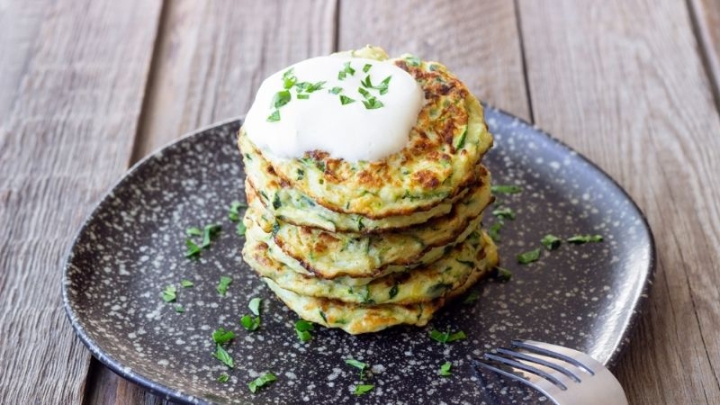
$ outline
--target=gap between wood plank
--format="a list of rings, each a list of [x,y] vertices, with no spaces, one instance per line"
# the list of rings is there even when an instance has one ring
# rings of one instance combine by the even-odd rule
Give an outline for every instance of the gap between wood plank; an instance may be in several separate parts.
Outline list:
[[[690,21],[697,44],[705,72],[711,84],[711,88],[716,110],[720,113],[720,77],[717,76],[720,74],[720,62],[717,55],[714,51],[713,44],[710,31],[706,21],[702,16],[703,7],[698,2],[699,0],[686,0]]]
[[[163,40],[168,33],[166,27],[170,6],[171,0],[163,0],[162,3],[158,23],[158,27],[154,41],[147,81],[143,96],[140,114],[135,136],[133,142],[132,152],[127,167],[131,167],[145,155],[142,148],[143,142],[143,135],[147,133],[146,129],[148,116],[150,112],[149,103],[153,99],[149,96],[156,91],[155,86],[156,80],[159,70],[157,69],[161,55],[161,44]]]
[[[522,68],[522,72],[526,94],[526,98],[529,122],[534,125],[535,122],[534,115],[532,97],[529,81],[524,39],[523,35],[521,15],[519,8],[518,0],[513,0],[514,4],[514,9],[517,28],[517,32],[520,51],[520,55]]]

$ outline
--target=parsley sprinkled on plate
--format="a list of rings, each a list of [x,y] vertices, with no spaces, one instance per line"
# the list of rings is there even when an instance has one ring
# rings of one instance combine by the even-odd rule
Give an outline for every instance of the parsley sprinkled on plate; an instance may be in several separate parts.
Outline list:
[[[238,222],[240,219],[240,209],[243,208],[247,208],[247,204],[243,203],[239,201],[233,201],[230,206],[228,210],[228,219],[229,219],[233,222]]]
[[[259,389],[269,385],[278,379],[272,372],[267,372],[249,383],[248,386],[252,393],[256,393]]]
[[[245,236],[247,229],[244,223],[241,222],[237,224],[236,229],[236,233],[240,236]]]
[[[511,271],[505,268],[498,266],[496,266],[493,270],[492,274],[495,279],[501,282],[509,281],[512,277],[512,275],[513,275]]]
[[[492,215],[493,215],[499,218],[506,219],[514,220],[515,218],[515,214],[514,212],[511,208],[507,207],[501,207],[503,208],[498,208],[492,211]]]
[[[262,299],[256,297],[251,299],[248,306],[251,311],[254,315],[259,316],[260,314],[260,308],[262,301]]]
[[[233,359],[227,351],[219,344],[217,344],[216,347],[216,351],[217,352],[213,353],[213,356],[224,364],[231,369],[234,368],[234,361]]]
[[[496,184],[491,186],[491,191],[496,194],[517,194],[522,192],[522,188],[520,186],[516,185],[504,185]]]
[[[440,369],[438,373],[440,376],[447,377],[452,375],[451,372],[452,363],[448,361],[443,364]]]
[[[459,331],[454,333],[450,333],[449,328],[444,333],[434,329],[430,332],[430,336],[432,339],[444,344],[466,339],[466,335],[463,331]]]
[[[365,371],[368,367],[368,364],[351,358],[347,359],[345,359],[345,363],[360,370],[360,377],[359,375],[360,380],[364,380],[365,374],[364,376]]]
[[[223,373],[217,377],[217,381],[221,383],[225,383],[228,382],[230,377],[229,376],[227,373]]]
[[[298,337],[301,342],[306,342],[312,339],[312,335],[310,332],[314,330],[314,324],[305,320],[300,319],[295,324],[295,330]]]
[[[261,321],[260,315],[260,311],[262,300],[259,298],[252,298],[249,303],[248,307],[255,316],[249,315],[245,315],[240,318],[240,323],[246,330],[250,331],[254,331],[258,329],[260,325]]]
[[[209,247],[214,237],[218,234],[222,227],[218,224],[211,224],[205,226],[203,232],[203,241],[201,247],[204,249]]]
[[[186,252],[185,256],[189,258],[196,257],[198,256],[202,249],[190,239],[186,239],[186,245],[188,250]]]
[[[550,234],[544,236],[541,240],[541,244],[548,250],[555,250],[560,247],[561,243],[561,239],[554,235]]]
[[[463,303],[464,304],[471,304],[475,302],[479,299],[479,295],[478,291],[474,290],[473,290],[464,298]]]
[[[167,303],[176,301],[177,297],[177,289],[176,287],[172,285],[167,285],[161,294],[163,301],[167,302]]]
[[[596,243],[601,242],[605,239],[600,235],[573,235],[575,236],[569,237],[566,241],[569,243],[573,244]]]
[[[375,385],[371,384],[364,384],[362,385],[358,385],[355,387],[354,394],[359,396],[367,393],[373,390]]]
[[[189,227],[191,228],[187,228],[186,231],[187,236],[202,236],[203,233],[201,229],[196,227]]]
[[[222,296],[225,296],[229,286],[232,282],[232,278],[231,278],[227,276],[221,276],[220,279],[217,289],[218,293]]]
[[[177,313],[184,313],[185,311],[183,306],[179,304],[174,307],[174,308]]]
[[[184,288],[190,288],[194,286],[194,284],[192,281],[183,279],[181,282],[181,286]]]
[[[528,264],[536,261],[539,260],[541,251],[540,252],[540,248],[537,248],[532,250],[518,254],[517,257],[518,263],[523,264]]]
[[[213,341],[218,344],[223,344],[228,342],[233,339],[234,339],[235,335],[233,331],[228,331],[221,327],[213,332],[212,335]]]
[[[240,320],[240,324],[247,330],[250,331],[254,331],[258,329],[260,325],[260,317],[254,317],[251,315],[247,315],[247,314],[243,316],[242,316]]]
[[[488,234],[493,241],[497,243],[501,241],[501,238],[499,232],[502,227],[505,223],[501,220],[500,220],[489,227],[488,232]]]

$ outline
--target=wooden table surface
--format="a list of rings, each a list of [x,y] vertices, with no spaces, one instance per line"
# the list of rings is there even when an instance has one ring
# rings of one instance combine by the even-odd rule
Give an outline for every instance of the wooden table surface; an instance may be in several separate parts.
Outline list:
[[[83,219],[103,193],[133,162],[186,132],[246,112],[262,79],[294,61],[373,43],[384,47],[392,54],[412,52],[424,58],[442,61],[461,77],[481,99],[535,123],[596,162],[629,192],[647,215],[657,241],[659,266],[649,305],[626,353],[615,370],[633,404],[720,404],[720,388],[720,130],[718,86],[720,79],[720,4],[715,0],[515,0],[415,0],[214,1],[200,0],[31,0],[0,2],[0,404],[159,404],[165,401],[120,378],[94,360],[72,330],[61,305],[60,286],[62,257]]]

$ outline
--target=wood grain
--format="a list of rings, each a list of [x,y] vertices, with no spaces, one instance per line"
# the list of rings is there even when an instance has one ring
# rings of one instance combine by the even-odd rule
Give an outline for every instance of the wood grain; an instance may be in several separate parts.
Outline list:
[[[125,171],[135,134],[158,21],[159,2],[143,0],[133,1],[88,0],[68,2],[33,1],[14,4],[3,2],[0,15],[0,43],[2,47],[0,69],[0,227],[0,346],[0,399],[3,404],[79,404],[82,399],[90,354],[75,336],[62,309],[60,294],[61,265],[63,257],[78,226],[100,194]]]
[[[540,1],[520,0],[519,5],[526,55],[528,80],[536,124],[568,143],[600,165],[625,187],[647,215],[655,236],[659,255],[659,268],[647,315],[642,318],[639,331],[617,370],[632,404],[720,404],[718,372],[720,365],[720,342],[717,338],[717,327],[720,323],[720,253],[717,248],[720,244],[720,158],[720,121],[697,47],[686,5],[678,1],[620,0],[600,2],[568,0],[554,2],[552,9]]]
[[[514,5],[512,1],[496,0],[478,2],[473,0],[451,1],[396,0],[390,1],[343,1],[340,8],[339,49],[354,49],[369,44],[381,46],[392,56],[404,53],[413,53],[425,59],[440,61],[465,82],[480,99],[523,118],[530,119],[528,101],[526,96],[521,48]]]
[[[133,156],[133,162],[189,131],[223,120],[244,115],[254,99],[254,94],[264,78],[288,65],[312,56],[327,54],[334,50],[336,25],[336,2],[332,0],[243,2],[227,1],[173,0],[166,2],[159,39],[137,140]],[[86,404],[155,405],[172,403],[126,380],[94,361],[93,368],[96,372],[89,383]]]

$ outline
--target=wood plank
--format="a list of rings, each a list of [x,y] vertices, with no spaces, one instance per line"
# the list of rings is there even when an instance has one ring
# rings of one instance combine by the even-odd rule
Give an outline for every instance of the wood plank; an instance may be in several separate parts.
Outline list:
[[[255,92],[264,78],[288,65],[312,56],[327,54],[334,51],[337,3],[333,0],[241,2],[228,1],[173,0],[166,2],[154,64],[133,159],[135,161],[189,131],[223,120],[245,114],[253,101]],[[97,372],[88,388],[88,404],[100,404],[133,405],[139,403],[147,405],[173,404],[120,377],[98,363]]]
[[[713,0],[688,0],[688,3],[697,38],[703,54],[706,68],[710,76],[711,81],[713,85],[716,104],[720,110],[720,2]]]
[[[287,65],[307,58],[332,52],[334,44],[336,5],[334,0],[239,2],[226,0],[222,1],[181,0],[168,2],[168,11],[158,51],[157,67],[153,73],[147,106],[144,113],[136,156],[140,157],[190,131],[215,122],[245,114],[253,101],[255,92],[264,78]]]
[[[536,124],[565,141],[600,165],[627,189],[647,215],[655,235],[659,257],[659,268],[647,315],[642,318],[638,332],[617,370],[632,404],[720,404],[720,387],[717,370],[720,366],[720,345],[716,329],[720,322],[720,252],[717,248],[720,244],[720,164],[720,118],[714,106],[710,83],[702,65],[685,3],[676,1],[628,0],[594,1],[563,0],[554,3],[552,8],[534,0],[520,0],[519,5],[526,56],[528,80]]]
[[[3,50],[0,66],[0,197],[0,247],[0,371],[0,399],[7,404],[81,404],[90,354],[75,336],[65,316],[60,297],[60,265],[75,231],[103,191],[125,171],[135,135],[155,37],[160,3],[143,0],[116,2],[108,0],[36,1],[14,4],[3,2],[0,20],[0,44]]]
[[[453,1],[394,0],[390,1],[342,1],[340,9],[339,49],[354,49],[369,44],[383,47],[392,56],[411,52],[425,59],[438,60],[461,78],[480,99],[523,118],[530,119],[530,115],[524,80],[522,55],[514,4],[512,1],[498,0],[479,2],[471,0]],[[389,16],[402,16],[395,19]]]

